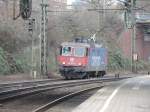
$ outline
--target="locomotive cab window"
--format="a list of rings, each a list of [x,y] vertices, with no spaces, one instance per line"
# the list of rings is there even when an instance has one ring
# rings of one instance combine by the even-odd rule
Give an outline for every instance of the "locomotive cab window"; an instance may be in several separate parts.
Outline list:
[[[79,48],[75,48],[74,51],[74,55],[78,57],[82,57],[85,56],[86,52],[86,48],[78,47]]]
[[[65,46],[63,47],[62,47],[61,51],[61,55],[64,56],[71,56],[72,49],[70,48],[72,47]]]

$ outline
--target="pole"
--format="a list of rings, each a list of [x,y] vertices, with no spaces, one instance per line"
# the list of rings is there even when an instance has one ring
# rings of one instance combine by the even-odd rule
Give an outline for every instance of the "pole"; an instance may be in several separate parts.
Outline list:
[[[29,22],[28,25],[29,23],[28,28],[29,34],[32,40],[32,44],[31,49],[32,53],[31,51],[31,76],[34,78],[36,78],[36,70],[35,72],[36,64],[35,54],[34,43],[35,39],[33,35],[34,33],[33,32],[35,29],[35,19],[31,18],[30,20],[29,18]]]
[[[135,2],[134,4],[135,0],[131,0],[131,19],[132,23],[131,36],[131,68],[132,72],[136,72],[136,67],[135,63],[136,65],[134,58],[134,57],[136,50],[135,52],[136,45],[135,47],[136,42],[135,44],[136,32],[136,24],[134,12]]]
[[[103,19],[102,17],[103,21],[103,30],[104,28],[103,35],[103,43],[105,46],[105,22],[106,14],[106,10],[104,10],[103,15]],[[106,0],[103,0],[103,9],[106,9]]]
[[[13,3],[13,19],[15,19],[16,11],[16,0],[14,0]]]
[[[42,0],[41,7],[42,10],[41,15],[41,23],[40,38],[40,62],[41,60],[40,64],[41,62],[40,66],[41,64],[40,68],[41,74],[43,77],[44,79],[46,77],[47,73],[47,60],[48,52],[47,47],[48,49],[47,40],[47,30],[46,32],[47,28],[46,25],[47,27],[47,9],[48,5],[43,3],[45,2]]]
[[[97,13],[99,13],[98,16],[98,30],[99,32],[101,28],[100,25],[101,25],[100,18],[101,20],[100,15],[100,11]],[[99,1],[99,6],[98,4],[100,10],[100,0]]]

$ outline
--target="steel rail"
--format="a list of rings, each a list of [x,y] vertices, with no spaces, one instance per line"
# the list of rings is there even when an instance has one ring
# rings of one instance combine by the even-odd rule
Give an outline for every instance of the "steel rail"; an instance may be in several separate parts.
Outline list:
[[[52,82],[53,80],[53,82],[59,80],[64,80],[62,79],[43,79],[45,80],[41,79],[43,80],[39,79],[41,80],[37,80],[27,81],[29,80],[25,81],[20,81],[9,83],[10,82],[6,83],[0,83],[0,89],[7,88],[15,86],[24,86],[32,84],[34,85],[35,84],[40,84],[48,82]]]
[[[46,84],[42,84],[34,85],[27,87],[14,88],[13,90],[11,87],[11,89],[3,91],[0,92],[0,95],[8,94],[16,92],[19,92],[27,90],[34,89],[43,88],[49,86],[56,86],[61,84],[72,83],[85,82],[99,80],[101,79],[87,79],[85,80],[71,80],[67,81],[65,80],[61,80],[50,82]]]
[[[0,89],[2,89],[9,88],[15,86],[13,87],[18,86],[24,86],[32,84],[41,84],[54,81],[60,80],[62,79],[46,79],[42,80],[36,80],[32,81],[34,80],[30,81],[22,81],[10,83],[0,83]]]
[[[96,89],[98,89],[104,87],[103,85],[99,86],[98,86],[90,88],[85,89],[75,92],[71,93],[56,99],[51,102],[48,103],[32,111],[33,112],[44,112],[51,108],[52,107],[60,103],[61,102],[66,101],[64,100],[68,100],[68,99],[81,94],[85,92],[90,91]]]
[[[95,89],[102,88],[105,86],[103,85],[100,86],[89,88],[79,91],[72,93],[69,94],[58,98],[40,107],[32,111],[33,112],[44,112],[56,105],[66,100],[68,100],[68,99],[81,94],[82,93]],[[120,79],[132,78],[130,77],[124,77],[122,78],[113,78],[111,81],[114,81],[119,79],[122,80]],[[104,81],[106,82],[110,81],[109,79],[105,78]]]
[[[48,83],[46,83],[46,82],[42,84],[38,83],[40,84],[36,83],[38,84],[33,84],[29,86],[19,86],[15,88],[11,87],[9,87],[11,88],[7,90],[6,88],[4,91],[0,91],[0,98],[1,96],[1,95],[10,94],[15,92],[19,92],[27,90],[39,88],[44,87],[42,88],[49,86],[53,85],[51,84],[56,84],[57,81],[57,83],[63,81],[61,80],[56,80],[58,81],[54,80],[56,81],[51,81]]]
[[[60,79],[46,79],[44,80],[29,81],[17,82],[10,83],[6,83],[0,84],[0,94],[4,91],[10,91],[16,89],[22,88],[25,87],[29,87],[36,86],[36,85],[49,83],[59,81],[63,81]]]
[[[49,83],[46,84],[46,81],[45,83],[43,82],[41,83],[35,82],[39,85],[34,85],[33,83],[32,85],[25,87],[27,86],[21,87],[23,86],[18,86],[18,88],[12,88],[11,86],[11,89],[2,91],[0,91],[0,98],[2,94],[3,95],[10,94],[15,92],[19,92],[32,89],[44,88],[48,86],[57,86],[57,84],[61,85],[60,84],[70,83],[85,82],[90,81],[103,80],[104,81],[109,80],[113,80],[113,78],[104,78],[98,79],[100,78],[94,78],[96,79],[92,79],[80,80],[72,80],[74,81],[70,80],[68,81],[64,80],[66,81],[62,80],[50,80]]]
[[[3,95],[0,96],[0,102],[4,102],[8,101],[12,99],[14,99],[18,97],[21,97],[34,94],[41,92],[42,92],[55,89],[60,88],[67,87],[76,86],[88,84],[97,83],[108,82],[113,81],[120,80],[128,78],[131,78],[129,77],[125,77],[121,78],[104,78],[103,80],[101,79],[95,79],[85,80],[79,81],[81,80],[75,81],[69,81],[61,83],[58,83],[50,85],[46,85],[42,86],[44,85],[34,87],[32,88],[27,88],[21,91],[19,89],[18,91],[16,90],[13,92],[7,93],[7,92]]]
[[[62,84],[55,86],[50,87],[35,89],[36,90],[29,89],[31,90],[21,92],[19,93],[9,94],[0,98],[0,101],[1,103],[6,102],[12,99],[15,99],[16,98],[25,96],[35,94],[42,92],[44,92],[50,90],[61,88],[66,87],[70,87],[83,85],[88,84],[98,83],[102,83],[102,81],[100,80],[96,80],[94,81],[80,82],[72,83],[68,83],[61,85]]]
[[[113,78],[105,78],[99,79],[95,78],[97,79],[84,80],[80,80],[68,81],[56,80],[54,80],[50,82],[47,84],[40,84],[36,83],[39,85],[30,85],[29,87],[25,87],[19,86],[19,88],[12,88],[8,90],[2,91],[0,91],[0,95],[13,93],[14,92],[19,92],[31,89],[39,88],[43,87],[43,88],[48,86],[52,86],[53,85],[58,84],[58,82],[56,84],[56,81],[59,81],[61,84],[65,83],[74,82],[72,83],[79,81],[85,81],[98,80],[103,80],[104,81],[109,80],[113,80]],[[115,77],[114,80],[116,79]],[[62,81],[62,83],[60,82]]]

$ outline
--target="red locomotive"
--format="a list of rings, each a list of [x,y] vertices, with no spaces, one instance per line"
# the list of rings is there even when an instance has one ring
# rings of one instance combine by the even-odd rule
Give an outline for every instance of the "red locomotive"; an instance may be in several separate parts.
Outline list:
[[[64,76],[66,79],[81,78],[79,79],[84,78],[99,76],[103,76],[106,74],[107,64],[107,49],[102,47],[102,45],[98,44],[93,41],[92,41],[88,39],[78,38],[71,42],[63,42],[61,45],[60,50],[60,54],[58,57],[59,67],[59,71],[63,77]]]

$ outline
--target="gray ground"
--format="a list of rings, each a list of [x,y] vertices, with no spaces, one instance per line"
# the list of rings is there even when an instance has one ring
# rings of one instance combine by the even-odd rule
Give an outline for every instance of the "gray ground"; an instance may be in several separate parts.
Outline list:
[[[118,82],[112,84],[100,90],[94,95],[86,101],[73,110],[72,112],[150,112],[150,76],[141,76],[139,77],[133,78]]]

